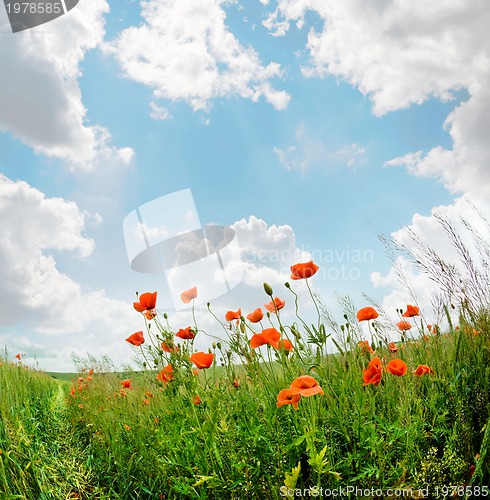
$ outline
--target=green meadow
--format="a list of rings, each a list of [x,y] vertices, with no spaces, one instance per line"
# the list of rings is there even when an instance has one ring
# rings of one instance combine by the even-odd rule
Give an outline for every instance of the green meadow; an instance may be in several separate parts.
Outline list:
[[[347,296],[340,299],[345,314],[336,320],[309,287],[318,268],[311,262],[291,267],[291,281],[275,290],[266,284],[257,293],[257,304],[267,303],[269,309],[246,314],[233,308],[222,318],[209,309],[223,329],[223,339],[213,339],[209,352],[195,352],[194,339],[207,335],[196,323],[172,329],[165,314],[158,313],[156,293],[141,293],[133,306],[142,317],[142,329],[126,339],[142,364],[137,370],[111,371],[109,360],[75,359],[79,373],[56,377],[24,366],[19,358],[0,360],[0,498],[5,499],[263,499],[324,497],[329,498],[465,498],[490,496],[490,321],[488,299],[489,280],[463,259],[463,267],[445,265],[448,272],[432,274],[442,291],[439,311],[423,311],[413,304],[401,304],[394,325],[376,303],[355,307]],[[305,279],[318,317],[312,324],[304,322],[295,288],[298,281]],[[297,320],[285,325],[281,316],[284,303],[293,304]],[[442,264],[436,255],[425,252],[426,273]],[[184,291],[181,299],[192,304],[198,289]],[[397,342],[389,341],[396,331]]]

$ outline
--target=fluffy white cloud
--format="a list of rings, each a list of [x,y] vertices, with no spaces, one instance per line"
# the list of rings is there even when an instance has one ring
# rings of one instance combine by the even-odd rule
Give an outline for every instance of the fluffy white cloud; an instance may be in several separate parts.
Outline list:
[[[0,130],[8,132],[39,153],[63,159],[73,166],[88,168],[101,165],[109,159],[124,164],[130,163],[133,151],[129,148],[118,149],[111,145],[111,136],[105,128],[96,125],[88,126],[85,122],[86,109],[83,104],[78,79],[81,73],[80,64],[87,52],[100,44],[104,35],[104,15],[109,9],[106,0],[84,0],[67,14],[39,27],[13,34],[3,34],[0,46],[0,64],[2,68],[2,77],[0,81]],[[8,22],[5,9],[0,9],[0,25]]]
[[[311,65],[303,71],[308,75],[333,75],[349,82],[373,100],[375,114],[381,114],[422,102],[430,96],[446,99],[451,98],[451,91],[462,87],[473,88],[475,83],[475,74],[480,74],[488,69],[487,44],[481,42],[488,39],[487,29],[490,19],[490,10],[487,4],[478,0],[450,0],[443,3],[433,0],[418,5],[410,1],[365,3],[359,0],[347,0],[343,2],[316,0],[279,0],[277,9],[271,13],[265,24],[272,30],[278,25],[281,35],[286,34],[290,22],[302,19],[308,10],[317,12],[325,22],[322,32],[310,29],[307,46],[311,56]]]
[[[263,67],[256,51],[251,47],[243,47],[225,24],[226,13],[224,7],[232,2],[225,0],[194,0],[183,2],[172,0],[148,0],[141,2],[144,23],[137,27],[130,27],[121,32],[115,40],[105,46],[106,52],[114,54],[128,78],[152,87],[155,99],[185,100],[196,110],[209,108],[211,99],[235,95],[255,101],[263,97],[277,109],[284,109],[290,100],[287,92],[274,89],[269,80],[280,77],[282,73],[279,64],[273,62]]]
[[[453,193],[473,192],[487,197],[490,192],[490,146],[486,138],[490,113],[490,56],[488,26],[490,22],[490,5],[479,0],[452,0],[441,2],[434,0],[416,4],[408,0],[393,2],[363,2],[359,0],[347,0],[343,2],[316,0],[279,0],[277,8],[270,13],[264,24],[277,36],[286,36],[291,23],[303,21],[306,11],[314,11],[325,21],[321,31],[311,28],[308,35],[307,49],[310,55],[310,64],[302,70],[306,76],[333,76],[352,84],[372,101],[374,114],[380,115],[421,103],[431,97],[445,101],[453,98],[455,91],[465,89],[469,95],[468,101],[460,104],[447,118],[446,125],[454,144],[451,150],[436,145],[427,153],[410,154],[387,163],[389,165],[405,165],[412,174],[434,178],[441,182]]]
[[[133,315],[129,306],[107,296],[103,290],[86,291],[68,276],[59,271],[53,253],[57,251],[77,252],[81,261],[89,257],[94,247],[94,242],[83,235],[85,224],[85,216],[74,203],[60,198],[46,198],[44,194],[22,181],[15,182],[4,176],[0,175],[0,292],[0,332],[4,338],[12,329],[20,327],[22,332],[13,337],[12,344],[19,349],[24,346],[37,355],[37,359],[42,363],[43,349],[40,353],[35,347],[43,344],[48,358],[52,357],[48,352],[55,341],[47,339],[62,336],[65,351],[77,347],[97,354],[110,351],[117,353],[132,326],[136,327],[138,318]],[[50,366],[55,367],[57,362],[64,366],[69,362],[69,355],[63,359],[59,358],[49,361]],[[125,355],[129,361],[130,350]]]

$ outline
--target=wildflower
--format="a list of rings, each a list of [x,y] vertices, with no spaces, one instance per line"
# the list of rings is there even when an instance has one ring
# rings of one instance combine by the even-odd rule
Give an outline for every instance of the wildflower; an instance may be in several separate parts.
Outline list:
[[[21,359],[21,354],[19,353],[17,353],[15,357],[16,358],[19,360]]]
[[[141,294],[139,298],[139,302],[134,302],[133,307],[139,312],[143,312],[147,310],[153,310],[156,306],[157,292],[150,293],[149,292]]]
[[[254,334],[250,340],[250,347],[254,349],[263,345],[266,345],[268,342],[262,333],[256,333],[258,334]]]
[[[413,325],[407,321],[403,320],[401,321],[400,321],[395,325],[402,331],[406,331],[412,328]]]
[[[196,395],[193,399],[193,404],[195,405],[199,405],[201,403],[201,399],[199,395]]]
[[[278,343],[280,339],[280,332],[273,328],[266,328],[262,332],[258,334],[254,334],[250,342],[251,347],[254,348],[267,344],[269,344],[278,349]]]
[[[241,317],[241,309],[236,310],[238,311],[228,311],[225,315],[225,317],[226,321],[239,320]]]
[[[126,379],[120,382],[120,384],[124,387],[122,388],[128,389],[132,389],[131,385],[131,381],[128,379]]]
[[[297,377],[291,384],[289,388],[291,391],[305,397],[311,396],[317,394],[324,394],[323,390],[318,384],[315,378],[308,375],[302,375],[304,376]]]
[[[129,425],[125,424],[124,423],[124,427],[126,431],[129,431],[131,429]]]
[[[93,368],[92,370],[91,368],[88,372],[88,374],[89,376],[93,374],[94,372]]]
[[[407,305],[407,310],[401,315],[404,317],[409,317],[418,316],[419,314],[419,308],[416,306],[411,305]]]
[[[294,347],[292,343],[288,340],[290,339],[282,339],[278,341],[278,347],[276,348],[281,349],[288,350],[289,352],[293,351]]]
[[[386,369],[391,373],[394,375],[399,376],[403,376],[406,374],[407,370],[407,366],[405,362],[400,359],[393,359],[386,365]]]
[[[150,391],[146,391],[145,393],[145,397],[146,395],[149,399],[150,398],[154,397],[153,393]]]
[[[163,341],[161,343],[161,347],[163,351],[169,353],[178,351],[178,347],[172,344],[169,345],[167,342]]]
[[[311,261],[304,263],[299,263],[292,266],[290,268],[292,274],[290,279],[295,280],[306,279],[314,275],[318,271],[319,267]]]
[[[379,315],[377,311],[372,307],[365,307],[360,309],[357,313],[356,317],[359,322],[367,320],[376,319]]]
[[[377,356],[370,361],[366,369],[363,370],[363,376],[364,386],[367,385],[372,384],[376,386],[380,383],[382,376],[382,364],[380,358]]]
[[[150,404],[150,400],[146,398],[144,399],[143,400],[143,404],[148,405]]]
[[[256,323],[260,322],[263,318],[264,315],[261,309],[262,308],[257,308],[251,313],[246,316],[247,319],[252,323]]]
[[[175,335],[180,338],[185,340],[188,339],[194,339],[195,335],[190,326],[184,329],[179,329],[179,330]]]
[[[433,326],[431,324],[427,324],[426,326],[429,332],[432,332]]]
[[[238,388],[240,386],[240,382],[238,378],[235,378],[233,382],[233,386],[236,388]]]
[[[169,364],[164,368],[157,374],[156,379],[159,380],[165,384],[166,384],[171,380],[172,380],[173,369],[171,365]]]
[[[358,344],[361,348],[363,353],[364,352],[368,352],[371,354],[373,354],[375,352],[369,344],[369,341],[367,340],[363,341],[359,341]]]
[[[125,340],[134,346],[138,346],[142,345],[145,341],[143,333],[143,331],[139,331],[139,332],[134,333],[127,338]]]
[[[432,368],[428,367],[430,366],[420,364],[417,368],[413,373],[414,375],[418,376],[422,376],[427,374],[431,375],[435,373]]]
[[[214,354],[212,353],[197,352],[192,355],[189,359],[195,364],[197,368],[201,369],[205,369],[210,367],[212,365],[214,358]]]
[[[301,397],[299,393],[291,391],[290,389],[284,389],[279,392],[277,398],[277,402],[276,404],[278,408],[282,407],[282,406],[287,404],[291,404],[295,410],[298,410],[298,403]]]
[[[394,342],[390,342],[388,346],[389,351],[392,353],[396,353],[398,350],[398,348]]]
[[[187,304],[197,297],[197,287],[193,287],[181,293],[180,298],[184,304]]]
[[[286,302],[277,297],[275,297],[272,301],[264,305],[265,308],[270,312],[274,313],[278,311],[284,307]]]
[[[144,314],[147,320],[151,321],[152,319],[156,317],[156,313],[155,310],[147,310],[149,311],[144,311]]]

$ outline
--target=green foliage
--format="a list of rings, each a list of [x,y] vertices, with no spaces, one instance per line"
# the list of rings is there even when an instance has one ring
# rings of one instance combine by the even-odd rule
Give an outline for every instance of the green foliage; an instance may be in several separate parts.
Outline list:
[[[145,345],[136,349],[140,356],[141,371],[116,372],[109,358],[75,358],[79,372],[69,383],[0,359],[0,498],[53,499],[276,499],[309,489],[338,487],[428,489],[433,498],[443,498],[446,486],[485,486],[490,484],[490,329],[488,294],[490,277],[475,271],[473,262],[457,238],[456,245],[470,274],[454,264],[441,262],[437,254],[424,247],[414,256],[424,272],[434,272],[447,300],[441,310],[440,320],[446,318],[446,327],[428,326],[423,314],[408,319],[400,308],[399,317],[413,326],[400,334],[400,341],[391,346],[388,340],[395,327],[376,303],[380,316],[364,323],[357,321],[355,306],[347,296],[339,299],[345,310],[342,322],[337,322],[307,285],[318,315],[318,323],[309,325],[299,315],[298,296],[288,283],[298,321],[289,326],[282,322],[280,307],[265,317],[260,349],[252,348],[250,338],[262,329],[241,317],[222,325],[227,337],[212,343],[213,364],[197,373],[189,358],[194,352],[194,339],[177,339],[167,317],[146,317]],[[407,366],[407,372],[395,374],[388,369],[391,359]],[[372,378],[368,371],[376,357],[381,378]],[[327,342],[332,339],[338,352],[328,354]],[[206,335],[195,323],[191,330],[194,335]],[[267,328],[277,329],[270,337],[264,336]],[[266,292],[272,299],[274,291],[266,286]]]

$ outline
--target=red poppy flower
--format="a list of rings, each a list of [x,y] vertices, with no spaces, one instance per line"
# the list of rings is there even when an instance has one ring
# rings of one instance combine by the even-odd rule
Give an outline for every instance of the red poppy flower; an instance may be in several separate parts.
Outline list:
[[[150,321],[155,317],[156,317],[156,312],[153,310],[149,310],[144,312],[145,317]]]
[[[139,298],[139,302],[134,302],[133,307],[139,312],[143,312],[146,310],[151,310],[156,307],[157,291],[152,293],[148,292],[142,294]]]
[[[422,376],[428,374],[432,375],[432,374],[436,373],[433,370],[433,369],[426,365],[419,365],[415,371],[412,373],[417,376]]]
[[[225,317],[226,321],[239,320],[241,317],[241,309],[238,309],[238,310],[234,312],[232,311],[228,311],[225,315]]]
[[[199,405],[201,403],[201,399],[199,395],[196,395],[193,399],[193,404],[195,405]]]
[[[142,330],[138,332],[134,333],[127,338],[126,337],[126,341],[135,346],[139,346],[143,344],[145,341]]]
[[[317,394],[324,394],[323,389],[319,386],[317,381],[312,377],[308,375],[302,375],[304,376],[297,377],[291,384],[289,388],[293,393],[296,393],[306,397],[311,396]]]
[[[398,348],[394,342],[390,342],[388,346],[389,351],[392,353],[396,353],[398,350]]]
[[[377,311],[372,307],[365,307],[360,309],[357,313],[356,317],[359,322],[367,320],[376,319],[379,315]]]
[[[318,271],[319,267],[311,261],[304,263],[299,263],[292,266],[290,268],[292,274],[290,279],[295,280],[306,279],[314,275]]]
[[[367,340],[363,341],[359,341],[358,344],[361,348],[363,353],[364,352],[368,352],[371,354],[373,354],[375,352],[369,344],[369,341]]]
[[[274,313],[278,311],[284,307],[286,302],[277,297],[275,297],[272,301],[264,305],[265,308],[270,312]]]
[[[255,333],[250,340],[250,347],[254,349],[263,345],[267,344],[268,342],[267,340],[262,333]]]
[[[267,328],[262,331],[262,334],[269,344],[277,348],[277,344],[280,338],[280,332],[274,328]]]
[[[171,344],[169,345],[167,342],[163,341],[161,343],[161,347],[164,352],[170,353],[174,352],[178,352],[178,347]]]
[[[369,363],[366,369],[363,370],[363,378],[364,384],[362,385],[367,385],[372,384],[376,386],[381,382],[382,374],[382,365],[381,361],[378,357],[374,357]]]
[[[395,325],[402,331],[406,331],[412,328],[413,325],[407,321],[403,320],[399,322]]]
[[[257,333],[253,335],[250,341],[251,348],[256,348],[266,344],[269,344],[277,349],[280,338],[281,333],[274,328],[266,328],[261,333]]]
[[[411,305],[407,305],[407,310],[401,315],[404,317],[409,317],[418,316],[419,314],[419,308],[416,306]]]
[[[211,353],[198,352],[191,355],[189,359],[196,365],[196,367],[200,369],[204,369],[208,368],[212,365],[214,357],[214,355],[215,354]]]
[[[197,287],[193,287],[181,293],[180,298],[184,304],[186,304],[190,303],[193,299],[197,298]]]
[[[184,329],[179,329],[179,330],[175,335],[175,336],[185,340],[190,340],[194,339],[195,335],[190,326]]]
[[[287,339],[282,339],[278,341],[278,349],[282,349],[290,351],[290,352],[293,351],[294,347],[292,343]]]
[[[405,362],[400,359],[393,359],[386,365],[386,369],[391,373],[394,375],[398,376],[402,376],[406,374],[407,370],[407,366]]]
[[[17,353],[15,357],[19,360],[21,359],[21,354],[19,353]]]
[[[126,379],[120,382],[120,383],[123,387],[123,388],[127,389],[131,389],[131,381],[128,379]]]
[[[169,364],[164,368],[157,374],[156,379],[159,380],[165,384],[172,380],[173,374],[173,369],[171,365]]]
[[[246,316],[247,319],[252,323],[256,323],[260,322],[263,318],[264,315],[261,309],[262,308],[257,308],[251,313]]]
[[[278,408],[282,407],[284,405],[291,404],[295,410],[298,410],[298,403],[301,397],[299,393],[291,391],[290,389],[284,389],[279,392],[277,398],[277,402],[276,404]]]

